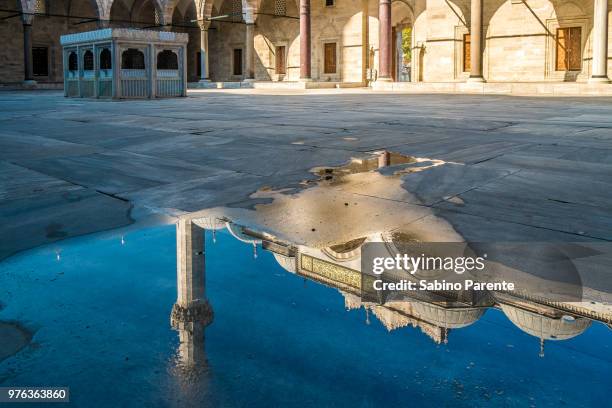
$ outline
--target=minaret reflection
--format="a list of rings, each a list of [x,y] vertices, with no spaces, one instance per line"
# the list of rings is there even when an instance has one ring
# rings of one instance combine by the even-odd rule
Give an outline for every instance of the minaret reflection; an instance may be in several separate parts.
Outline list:
[[[177,245],[177,300],[171,312],[171,324],[179,333],[180,342],[177,353],[176,373],[185,387],[199,382],[203,373],[207,372],[207,362],[205,350],[205,328],[213,321],[213,312],[205,294],[205,262],[204,229],[198,226],[187,218],[180,218],[176,225]]]

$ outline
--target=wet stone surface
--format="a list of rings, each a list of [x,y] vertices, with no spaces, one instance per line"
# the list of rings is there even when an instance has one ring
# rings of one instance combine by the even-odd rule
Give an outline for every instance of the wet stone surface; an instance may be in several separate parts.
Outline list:
[[[39,94],[40,105],[33,114],[23,110],[32,94],[14,94],[13,109],[0,115],[9,132],[0,133],[0,161],[2,236],[1,257],[44,243],[50,243],[3,259],[0,270],[0,386],[19,384],[70,385],[73,406],[100,407],[130,406],[175,407],[308,406],[432,406],[604,406],[609,397],[610,359],[610,251],[592,252],[576,266],[585,289],[584,303],[556,304],[491,291],[480,297],[464,292],[454,297],[434,292],[427,298],[373,300],[362,297],[362,248],[375,242],[394,254],[416,243],[510,242],[531,245],[550,242],[609,245],[611,176],[605,153],[589,156],[577,151],[609,148],[609,134],[596,132],[595,126],[612,126],[603,116],[577,126],[559,115],[560,101],[486,97],[420,97],[418,105],[408,105],[413,96],[368,95],[368,105],[360,94],[276,95],[208,92],[184,100],[119,103],[63,100],[52,93]],[[46,148],[26,156],[37,137],[49,138]],[[570,108],[577,114],[595,109],[590,101]],[[103,228],[110,231],[74,238]],[[524,273],[520,280],[543,278]],[[36,327],[35,335],[22,328]],[[23,114],[30,118],[18,126]],[[112,124],[102,120],[112,114]]]
[[[0,362],[14,355],[29,344],[33,336],[29,331],[17,323],[5,322],[0,321]]]
[[[248,91],[197,91],[184,99],[109,103],[98,101],[64,99],[59,92],[3,92],[0,96],[0,235],[5,238],[0,246],[0,258],[57,239],[131,224],[133,207],[160,210],[175,214],[219,205],[252,206],[249,195],[261,187],[286,188],[311,177],[311,168],[341,165],[370,152],[384,150],[445,164],[406,175],[403,187],[424,205],[431,206],[457,226],[477,223],[499,231],[517,231],[534,237],[570,235],[610,241],[612,193],[611,130],[612,105],[606,99],[496,97],[492,96],[365,94],[357,90],[296,92]],[[391,199],[383,190],[374,193],[381,199]]]

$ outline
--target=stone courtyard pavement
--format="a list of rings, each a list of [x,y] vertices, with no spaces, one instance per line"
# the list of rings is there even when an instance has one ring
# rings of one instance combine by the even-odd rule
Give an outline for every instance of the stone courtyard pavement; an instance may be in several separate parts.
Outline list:
[[[592,240],[612,240],[612,99],[540,98],[489,96],[378,94],[363,90],[298,91],[226,90],[191,91],[189,98],[117,102],[69,99],[54,91],[0,93],[0,259],[25,249],[63,238],[126,225],[144,208],[168,212],[193,211],[216,205],[251,206],[250,194],[262,187],[284,188],[312,176],[309,171],[312,167],[338,165],[372,150],[384,150],[462,164],[457,166],[409,175],[404,187],[418,196],[422,201],[456,225],[480,224],[480,229],[496,230],[501,238],[511,238],[527,230],[531,239]],[[479,239],[479,231],[472,229],[470,240]]]

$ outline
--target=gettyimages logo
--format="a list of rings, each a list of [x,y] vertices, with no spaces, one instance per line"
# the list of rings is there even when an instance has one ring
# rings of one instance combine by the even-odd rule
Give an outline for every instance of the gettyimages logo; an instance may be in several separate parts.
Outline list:
[[[403,270],[413,275],[420,271],[427,271],[438,270],[460,274],[470,271],[483,271],[485,268],[485,260],[488,255],[474,257],[466,256],[453,257],[427,256],[423,253],[418,256],[411,256],[407,254],[397,254],[393,257],[375,257],[372,262],[372,272],[378,276],[389,270]]]
[[[494,291],[520,294],[524,296],[544,297],[551,301],[577,302],[583,299],[583,286],[581,271],[600,278],[589,283],[593,289],[605,292],[612,286],[610,275],[603,272],[604,264],[597,260],[599,256],[612,254],[612,244],[538,243],[434,243],[412,242],[383,242],[379,243],[367,243],[362,246],[362,297],[364,301],[401,300],[411,300],[415,298],[449,296],[455,299],[474,299]],[[600,267],[600,273],[595,272]]]

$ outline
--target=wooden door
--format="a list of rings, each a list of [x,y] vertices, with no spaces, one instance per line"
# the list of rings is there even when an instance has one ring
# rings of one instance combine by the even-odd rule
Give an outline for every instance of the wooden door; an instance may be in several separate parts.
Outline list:
[[[324,74],[332,74],[336,73],[336,43],[324,43]]]
[[[234,49],[233,56],[233,75],[237,76],[242,75],[243,71],[242,70],[242,49]]]
[[[276,74],[281,75],[287,74],[286,73],[286,65],[285,46],[277,46],[275,52],[275,58],[276,62],[275,65]]]
[[[582,59],[581,52],[581,27],[566,27],[557,29],[556,48],[556,71],[580,71]]]
[[[468,32],[468,34],[464,34],[463,39],[463,71],[468,73],[471,69],[471,36]]]

